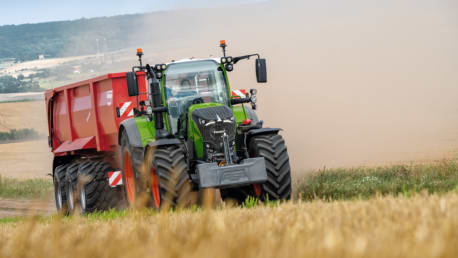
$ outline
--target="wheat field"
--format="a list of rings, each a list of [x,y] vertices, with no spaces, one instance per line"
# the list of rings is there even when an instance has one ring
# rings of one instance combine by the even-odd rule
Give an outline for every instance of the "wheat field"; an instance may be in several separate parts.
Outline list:
[[[403,197],[378,197],[368,200],[361,200],[326,202],[322,201],[286,203],[275,206],[260,206],[252,208],[234,208],[226,207],[215,209],[153,213],[130,211],[127,215],[116,218],[101,217],[97,218],[86,217],[34,219],[24,221],[0,224],[0,257],[200,257],[375,257],[458,257],[458,195],[457,191],[443,195],[419,194],[409,198]]]

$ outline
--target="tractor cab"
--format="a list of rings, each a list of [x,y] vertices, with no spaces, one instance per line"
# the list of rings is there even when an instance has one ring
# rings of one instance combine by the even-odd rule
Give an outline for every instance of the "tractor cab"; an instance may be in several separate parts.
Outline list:
[[[176,62],[169,64],[164,72],[164,76],[162,79],[164,83],[164,95],[166,104],[169,110],[169,115],[170,129],[174,135],[179,131],[179,121],[184,120],[188,110],[192,105],[207,103],[215,103],[223,105],[229,105],[228,87],[226,83],[224,72],[219,63],[213,59],[184,61]]]

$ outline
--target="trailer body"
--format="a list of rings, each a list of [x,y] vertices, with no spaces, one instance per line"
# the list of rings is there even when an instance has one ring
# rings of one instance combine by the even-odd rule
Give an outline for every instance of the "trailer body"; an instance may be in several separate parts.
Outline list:
[[[102,76],[56,88],[46,91],[45,98],[48,117],[49,144],[55,156],[59,156],[74,155],[80,152],[91,150],[99,152],[111,151],[114,146],[118,145],[118,132],[121,122],[134,116],[134,109],[139,101],[147,99],[146,75],[142,72],[138,72],[137,75],[140,95],[136,97],[129,97],[126,82],[126,73],[119,73],[107,74]]]

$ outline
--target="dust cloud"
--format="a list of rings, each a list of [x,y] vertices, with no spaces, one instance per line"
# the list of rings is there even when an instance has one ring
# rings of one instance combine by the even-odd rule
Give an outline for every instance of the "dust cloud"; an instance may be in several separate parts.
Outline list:
[[[222,56],[218,46],[219,39],[227,39],[229,46],[228,51],[231,56],[258,53],[269,60],[269,84],[259,85],[255,83],[253,61],[238,64],[230,75],[233,88],[258,88],[259,115],[269,127],[283,127],[293,167],[296,172],[329,167],[368,165],[427,160],[456,157],[458,142],[458,8],[454,1],[311,1],[289,1],[275,1],[235,7],[207,10],[181,10],[161,17],[166,25],[173,20],[169,28],[166,40],[157,33],[147,47],[155,54],[146,57],[153,63],[165,62],[175,59],[193,57]],[[155,24],[153,20],[147,20],[144,24]]]
[[[152,64],[192,57],[220,57],[219,40],[226,39],[229,45],[228,52],[232,56],[257,53],[268,59],[269,83],[262,85],[255,83],[254,61],[241,61],[230,75],[232,88],[258,88],[258,114],[267,126],[283,128],[293,168],[296,173],[326,167],[355,166],[417,161],[456,157],[458,142],[458,7],[455,1],[397,0],[377,1],[373,0],[325,1],[298,0],[282,1],[277,0],[215,9],[195,9],[153,13],[145,17],[125,39],[144,49],[146,61]],[[115,70],[128,70],[136,59],[133,52],[129,60]]]

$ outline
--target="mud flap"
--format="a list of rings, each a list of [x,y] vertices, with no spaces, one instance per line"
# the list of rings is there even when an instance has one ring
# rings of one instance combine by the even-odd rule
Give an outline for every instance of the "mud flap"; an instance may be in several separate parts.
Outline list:
[[[242,162],[243,163],[219,167],[216,163],[206,163],[197,165],[198,184],[200,188],[228,188],[259,183],[263,183],[267,181],[267,174],[265,165],[265,161],[263,157],[251,158],[243,160]]]

